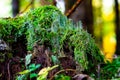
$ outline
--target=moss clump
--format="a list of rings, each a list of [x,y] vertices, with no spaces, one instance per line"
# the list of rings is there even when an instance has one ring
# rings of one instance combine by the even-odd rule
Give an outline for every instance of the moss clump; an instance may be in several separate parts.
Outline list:
[[[12,43],[10,42],[15,42],[17,38],[21,36],[23,33],[20,33],[19,31],[22,26],[23,26],[24,22],[24,18],[22,17],[18,17],[14,18],[6,18],[0,19],[0,40],[2,38],[3,39],[7,42]]]
[[[59,26],[64,27],[63,25],[66,24],[62,22],[65,20],[61,20],[63,16],[60,11],[56,8],[52,6],[44,6],[46,7],[42,7],[31,11],[27,13],[25,19],[26,17],[26,26],[23,27],[27,28],[26,35],[27,35],[28,47],[27,45],[28,50],[32,50],[33,44],[37,41],[41,41],[41,43],[43,43],[47,40],[52,38],[54,32],[51,30],[55,28],[53,27],[56,27],[56,30]],[[56,23],[58,24],[53,24]]]
[[[36,42],[40,44],[38,45],[45,45],[50,48],[55,55],[59,56],[63,56],[63,52],[66,56],[71,54],[68,53],[72,53],[72,55],[74,58],[83,69],[82,70],[92,71],[91,70],[91,68],[96,67],[99,63],[103,62],[103,57],[101,54],[99,49],[96,45],[93,39],[90,34],[89,34],[81,28],[81,25],[74,25],[71,20],[67,19],[67,17],[62,14],[56,7],[50,6],[45,6],[31,11],[26,14],[22,17],[11,18],[7,19],[1,19],[0,22],[0,37],[5,40],[9,40],[10,39],[14,41],[19,37],[23,35],[25,35],[27,40],[27,49],[29,50],[33,50],[33,46]],[[67,51],[64,50],[67,49]],[[12,39],[11,37],[12,34]]]

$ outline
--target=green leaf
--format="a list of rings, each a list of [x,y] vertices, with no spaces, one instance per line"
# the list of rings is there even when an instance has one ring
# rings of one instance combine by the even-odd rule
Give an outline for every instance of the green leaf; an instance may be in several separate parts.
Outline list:
[[[20,74],[23,75],[21,74],[26,74],[30,72],[29,70],[25,70],[21,72],[18,73]]]
[[[42,64],[38,64],[34,67],[36,67],[36,69],[40,67],[41,65]]]
[[[38,80],[46,80],[48,73],[48,72],[41,75],[36,79]]]
[[[59,62],[57,57],[53,55],[51,57],[52,61],[54,64],[54,65],[58,63]]]
[[[32,54],[28,54],[28,56],[27,54],[25,58],[25,62],[26,68],[28,64],[30,64],[32,56]]]
[[[17,76],[16,80],[28,80],[26,79],[25,79],[25,75],[19,75],[21,76]]]
[[[35,64],[30,64],[29,67],[29,69],[34,68],[35,68]]]
[[[29,70],[30,72],[34,71],[40,67],[41,65],[40,64],[34,65],[35,64],[31,65],[31,69],[30,67]]]
[[[50,71],[55,68],[59,66],[58,65],[54,65],[56,66],[48,67],[44,68],[40,70],[38,74],[40,76],[36,79],[39,80],[46,80],[47,76],[49,72]]]
[[[31,73],[30,76],[30,78],[33,78],[39,76],[35,73]]]

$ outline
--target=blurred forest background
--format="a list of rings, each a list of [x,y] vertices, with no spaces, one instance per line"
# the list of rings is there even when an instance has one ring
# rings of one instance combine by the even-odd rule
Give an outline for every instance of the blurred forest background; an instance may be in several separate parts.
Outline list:
[[[45,5],[52,5],[59,6],[59,7],[63,13],[67,15],[68,18],[72,19],[74,23],[75,23],[81,20],[84,29],[85,29],[95,38],[96,42],[100,48],[103,53],[105,54],[106,58],[111,60],[114,54],[120,55],[120,0],[0,0],[0,18],[9,17],[14,17],[17,15],[21,15],[25,13],[31,9],[32,9]],[[71,14],[70,12],[70,10],[72,10]],[[63,6],[60,6],[61,5]],[[68,14],[69,12],[69,15]]]

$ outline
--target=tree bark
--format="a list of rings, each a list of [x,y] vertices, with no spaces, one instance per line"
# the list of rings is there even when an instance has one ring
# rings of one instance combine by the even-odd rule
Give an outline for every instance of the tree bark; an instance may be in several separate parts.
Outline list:
[[[13,17],[15,17],[19,12],[19,0],[12,0],[12,9]]]
[[[120,24],[119,17],[120,17],[119,14],[119,7],[118,0],[115,0],[115,8],[116,20],[115,19],[116,27],[116,41],[117,39],[116,48],[116,52],[114,52],[118,55],[120,55],[120,26],[119,22]]]
[[[73,12],[74,13],[70,15],[70,18],[73,19],[73,20],[75,23],[81,20],[85,29],[87,29],[87,31],[91,34],[93,34],[93,19],[92,6],[92,0],[86,0],[88,1],[84,0],[82,2],[78,7],[79,8],[75,8],[77,9]]]
[[[64,0],[65,2],[65,13],[67,13],[69,9],[71,9],[73,5],[74,5],[77,0]]]

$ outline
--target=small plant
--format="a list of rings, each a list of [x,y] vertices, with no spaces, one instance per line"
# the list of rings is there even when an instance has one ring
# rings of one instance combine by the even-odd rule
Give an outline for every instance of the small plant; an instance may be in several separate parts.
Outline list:
[[[54,66],[41,69],[39,73],[38,72],[39,77],[38,75],[37,80],[47,80],[47,76],[49,72],[50,71],[59,66],[57,65]]]
[[[117,57],[119,58],[115,58],[112,62],[107,62],[101,69],[101,78],[107,79],[116,78],[120,78],[120,74],[119,76],[120,72],[120,57]]]
[[[28,80],[28,78],[32,79],[33,78],[38,76],[36,72],[35,74],[34,71],[40,67],[39,63],[38,65],[32,64],[30,64],[28,68],[29,69],[27,69],[23,71],[18,73],[20,75],[18,76],[17,76],[16,80]],[[29,77],[29,76],[30,76],[31,77]]]
[[[30,64],[31,60],[32,54],[28,54],[27,56],[26,54],[25,60],[26,70],[23,71],[18,73],[20,75],[18,76],[17,76],[16,80],[28,80],[28,78],[32,78],[31,79],[38,76],[37,73],[33,72],[41,66],[40,64],[34,65],[36,64]]]

